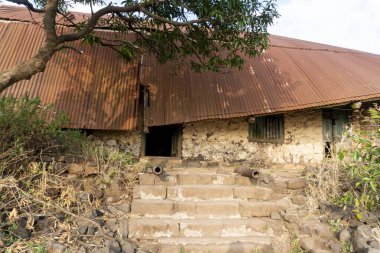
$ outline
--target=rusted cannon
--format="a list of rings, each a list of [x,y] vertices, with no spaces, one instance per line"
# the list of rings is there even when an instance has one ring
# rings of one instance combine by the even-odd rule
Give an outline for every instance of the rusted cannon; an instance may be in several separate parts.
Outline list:
[[[161,175],[163,172],[163,167],[159,166],[154,166],[152,169],[152,173],[156,175]]]
[[[260,178],[260,174],[259,170],[253,169],[251,169],[247,167],[238,167],[234,169],[234,173],[237,173],[241,175],[242,176],[249,177],[254,179],[258,179]]]
[[[162,174],[163,174],[164,170],[162,165],[157,165],[153,166],[147,166],[144,170],[144,171],[142,172],[147,173],[153,174],[158,176]]]

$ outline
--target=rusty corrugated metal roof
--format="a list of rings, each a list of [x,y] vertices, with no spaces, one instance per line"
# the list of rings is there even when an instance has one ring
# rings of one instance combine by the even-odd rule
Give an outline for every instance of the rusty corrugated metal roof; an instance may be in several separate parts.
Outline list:
[[[151,126],[172,124],[210,119],[239,117],[243,116],[269,114],[330,105],[368,99],[380,98],[380,56],[342,48],[288,38],[277,36],[270,36],[271,48],[257,58],[247,58],[242,70],[227,70],[220,73],[196,73],[186,66],[179,69],[176,64],[158,65],[152,57],[144,57],[141,74],[141,83],[149,86],[150,96],[150,105],[146,110],[146,125]]]
[[[27,22],[36,23],[42,23],[43,16],[42,14],[29,11],[26,7],[22,7],[7,5],[0,5],[0,19],[4,20],[15,21]],[[72,22],[79,23],[87,20],[91,15],[86,13],[72,12],[68,12],[66,16],[72,21],[70,22],[60,14],[58,14],[56,19],[57,23],[63,25],[68,26],[72,26]]]
[[[137,122],[138,90],[138,64],[127,64],[121,59],[111,49],[102,47],[96,45],[92,47],[81,43],[79,41],[69,44],[85,53],[79,54],[72,50],[65,50],[56,53],[48,64],[45,71],[34,76],[29,80],[18,82],[4,91],[1,95],[13,94],[17,96],[28,94],[33,97],[39,96],[44,104],[53,103],[58,110],[62,110],[69,116],[70,120],[68,127],[90,129],[123,130],[135,129]],[[37,25],[19,22],[0,22],[0,72],[32,56],[41,45],[44,39],[43,30]],[[112,32],[99,32],[99,36],[110,39],[113,34]]]
[[[243,70],[227,70],[220,73],[196,73],[185,66],[179,70],[174,63],[159,66],[151,56],[144,57],[140,81],[145,85],[149,85],[150,95],[150,105],[145,112],[147,126],[172,124],[210,119],[227,118],[275,113],[325,106],[354,101],[380,98],[380,56],[342,48],[277,36],[271,36],[271,48],[258,58],[247,58]],[[112,52],[95,47],[85,53],[86,57],[79,56],[72,52],[59,53],[49,65],[49,75],[41,74],[10,89],[17,94],[24,92],[43,97],[44,101],[57,103],[58,108],[68,110],[73,121],[72,126],[77,127],[104,129],[129,129],[136,125],[137,91],[137,67],[129,65],[124,71],[131,73],[112,76],[117,72],[103,71],[102,66],[109,66],[112,71],[120,66],[111,60]],[[42,34],[33,32],[36,27],[23,29],[20,23],[21,28],[12,28],[12,32],[8,34],[7,44],[0,39],[0,59],[4,59],[1,53],[7,52],[8,61],[0,61],[0,70],[31,56],[42,42]],[[30,13],[24,8],[0,6],[0,18],[31,22]],[[100,80],[119,83],[123,75],[129,78],[125,83],[113,86],[102,85]],[[26,41],[19,36],[29,34],[25,38],[31,40],[27,48],[17,49]],[[77,75],[81,76],[82,87],[77,87],[73,83]],[[0,32],[0,38],[8,31],[4,23]],[[63,86],[48,85],[61,80],[65,80]],[[119,99],[119,94],[126,96],[127,100]],[[92,59],[97,59],[96,64],[88,64]],[[62,99],[56,94],[64,92]],[[75,101],[75,96],[84,101]],[[114,106],[116,114],[111,114]]]

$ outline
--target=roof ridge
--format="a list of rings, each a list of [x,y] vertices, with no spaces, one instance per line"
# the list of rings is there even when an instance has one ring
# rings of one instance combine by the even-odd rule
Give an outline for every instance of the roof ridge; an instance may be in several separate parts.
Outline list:
[[[346,50],[334,50],[326,48],[318,48],[304,47],[286,46],[275,44],[270,44],[269,47],[273,47],[280,48],[297,50],[310,51],[321,51],[333,53],[346,54],[360,55],[364,55],[379,56],[379,55],[373,53],[360,51],[348,49]]]

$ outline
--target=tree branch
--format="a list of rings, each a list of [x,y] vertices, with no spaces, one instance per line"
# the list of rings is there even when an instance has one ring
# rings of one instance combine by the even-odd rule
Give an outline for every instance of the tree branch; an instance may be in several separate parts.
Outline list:
[[[38,9],[34,7],[32,3],[31,3],[27,0],[7,0],[10,2],[25,6],[30,10],[37,13],[43,13],[46,11],[42,9]]]
[[[83,28],[82,30],[76,33],[62,35],[58,37],[58,43],[73,41],[80,39],[92,32],[95,27],[98,20],[103,16],[110,13],[125,12],[135,12],[140,10],[140,6],[143,5],[150,5],[153,3],[149,2],[145,2],[147,3],[133,5],[124,7],[111,6],[107,6],[99,10],[93,14],[87,23]]]
[[[84,53],[83,50],[78,49],[72,46],[66,45],[62,45],[58,47],[56,51],[59,51],[65,49],[69,49],[75,51],[77,53],[82,54]]]
[[[205,22],[208,20],[203,18],[199,19],[192,20],[185,22],[181,22],[170,20],[160,16],[148,11],[147,9],[142,6],[140,8],[141,12],[150,17],[157,20],[176,26],[185,26],[192,25],[192,24]]]

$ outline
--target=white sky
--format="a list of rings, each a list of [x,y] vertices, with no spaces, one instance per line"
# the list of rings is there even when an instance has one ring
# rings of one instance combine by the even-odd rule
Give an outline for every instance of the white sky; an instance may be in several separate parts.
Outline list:
[[[278,10],[281,16],[269,30],[270,33],[295,38],[349,48],[380,54],[380,0],[278,0]],[[73,10],[81,12],[87,10],[77,4]]]
[[[380,0],[278,0],[278,10],[281,16],[269,30],[270,33],[317,42],[365,51],[380,54]]]

